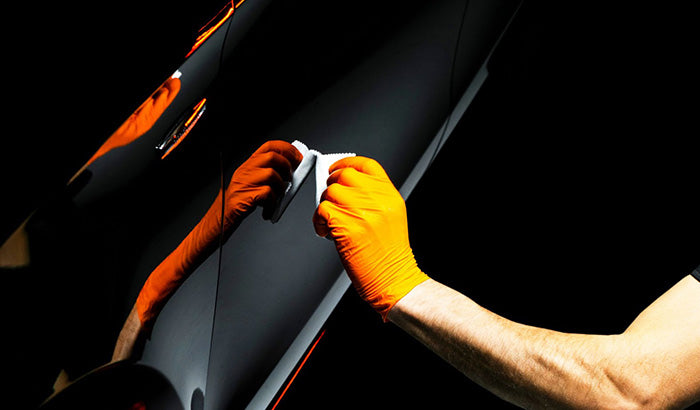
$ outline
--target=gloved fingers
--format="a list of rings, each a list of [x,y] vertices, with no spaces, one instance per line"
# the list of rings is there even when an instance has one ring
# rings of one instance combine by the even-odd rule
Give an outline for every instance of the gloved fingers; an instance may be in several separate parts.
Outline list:
[[[298,150],[298,149],[288,142],[279,140],[270,140],[261,145],[253,154],[254,155],[270,152],[275,152],[285,157],[289,161],[292,170],[296,169],[304,157]]]
[[[247,215],[251,212],[258,206],[263,206],[264,217],[268,216],[269,211],[268,208],[273,207],[280,195],[276,189],[269,185],[261,185],[255,186],[242,187],[238,190],[227,197],[226,213],[229,218],[235,218]]]
[[[364,174],[382,178],[389,178],[381,165],[375,160],[370,158],[359,156],[353,156],[341,159],[332,164],[329,168],[329,173],[332,174],[337,170],[347,168],[351,168]]]
[[[173,102],[181,87],[181,81],[177,78],[169,78],[154,94],[152,97],[153,111],[159,115]]]
[[[335,183],[328,186],[321,196],[320,201],[328,201],[335,204],[349,205],[360,206],[364,204],[362,200],[364,196],[355,188],[337,183]]]
[[[234,218],[246,215],[253,210],[256,206],[261,205],[265,208],[271,207],[284,192],[288,184],[271,168],[255,169],[252,172],[243,172],[243,176],[233,178],[227,189],[226,202],[226,214],[228,218]],[[264,211],[264,216],[267,216],[269,211]]]
[[[293,175],[293,169],[297,167],[302,158],[301,153],[292,145],[283,141],[268,141],[260,146],[233,174],[227,189],[227,199],[226,214],[228,218],[234,218],[246,215],[257,206],[263,206],[263,219],[270,219],[279,198],[281,198],[288,187]]]
[[[341,168],[337,169],[330,174],[326,182],[328,187],[334,184],[338,184],[349,187],[366,187],[372,177],[357,170],[351,167]]]
[[[271,218],[278,200],[282,196],[276,190],[269,187],[263,187],[257,199],[257,203],[261,205],[263,208],[262,216],[264,220],[268,220]]]
[[[163,89],[167,89],[168,91],[171,96],[169,96],[169,101],[171,102],[180,90],[181,86],[181,82],[179,78],[172,78],[172,77],[167,79],[164,83],[162,87]]]
[[[264,193],[265,198],[269,195],[266,188],[270,188],[271,193],[278,195],[282,195],[286,189],[288,183],[274,168],[261,168],[249,173],[245,181],[241,181],[243,184],[251,187],[257,191]],[[256,197],[256,203],[261,203],[263,198],[259,194]]]
[[[316,234],[321,237],[326,237],[331,231],[331,225],[330,223],[333,213],[337,212],[337,206],[329,201],[322,201],[317,208],[313,215],[312,220]]]
[[[137,129],[136,133],[140,135],[144,133],[151,128],[162,114],[173,101],[181,88],[181,83],[179,79],[175,78],[169,78],[140,106],[134,114],[134,118],[137,123]]]
[[[292,177],[293,169],[292,165],[288,158],[274,151],[254,154],[246,163],[247,167],[264,169],[269,168],[277,172],[282,179],[286,181],[291,181]]]

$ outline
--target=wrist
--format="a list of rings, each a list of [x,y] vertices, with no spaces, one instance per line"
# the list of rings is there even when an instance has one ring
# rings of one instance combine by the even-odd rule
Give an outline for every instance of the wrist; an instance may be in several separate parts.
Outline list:
[[[137,309],[136,304],[135,304],[124,325],[124,329],[126,329],[129,334],[140,334],[144,329],[144,323],[142,322]]]
[[[223,216],[223,232],[229,232],[237,227],[238,225],[255,207],[254,203],[248,198],[242,195],[237,195],[237,191],[233,190],[233,192],[229,192],[226,197],[225,200]],[[229,187],[228,191],[232,191],[232,187]]]
[[[145,328],[139,316],[137,305],[135,304],[127,318],[118,336],[112,355],[111,362],[115,362],[129,359],[133,357],[137,354],[145,335]]]
[[[411,252],[410,257],[405,257],[403,261],[390,264],[387,269],[375,276],[376,280],[372,285],[365,288],[360,294],[380,315],[385,323],[388,321],[387,315],[397,303],[417,286],[429,279],[429,278],[418,266]]]
[[[433,294],[436,288],[443,286],[430,277],[423,282],[417,285],[402,298],[396,302],[387,315],[387,320],[397,324],[404,322],[415,315],[415,311],[418,307],[426,304],[426,300],[434,301],[435,297],[426,297],[425,294]]]

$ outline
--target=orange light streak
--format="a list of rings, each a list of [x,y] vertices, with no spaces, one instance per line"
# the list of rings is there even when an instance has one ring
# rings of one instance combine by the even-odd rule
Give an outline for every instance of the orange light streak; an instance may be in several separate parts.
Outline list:
[[[173,145],[169,147],[165,153],[161,156],[161,160],[165,158],[171,152],[182,142],[192,129],[199,119],[201,110],[207,98],[203,98],[194,108],[193,113],[188,119],[185,123],[184,126],[186,129],[184,133],[177,139]]]
[[[193,109],[193,113],[185,123],[184,125],[185,127],[189,126],[190,122],[196,117],[199,112],[199,111],[206,101],[206,98],[203,98]]]
[[[195,41],[195,43],[192,48],[185,57],[186,58],[188,57],[198,48],[233,14],[235,8],[232,1],[230,5],[227,6],[228,9],[225,15],[216,24],[199,35]]]
[[[287,384],[275,403],[270,410],[274,410],[280,402],[283,397],[296,377],[315,348],[318,343],[321,339],[325,333],[325,328],[318,337],[312,346],[309,350],[299,366],[294,374]]]

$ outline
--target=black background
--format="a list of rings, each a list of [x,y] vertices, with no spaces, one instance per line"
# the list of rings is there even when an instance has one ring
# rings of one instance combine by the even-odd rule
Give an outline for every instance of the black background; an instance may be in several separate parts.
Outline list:
[[[698,35],[689,6],[636,3],[565,5],[554,2],[526,2],[490,67],[490,77],[455,132],[407,203],[411,241],[419,264],[430,276],[458,289],[491,310],[513,320],[569,332],[620,333],[646,305],[700,262],[697,175],[697,64],[692,60]],[[7,13],[5,60],[6,107],[2,137],[3,237],[44,197],[59,187],[96,149],[104,138],[178,66],[200,27],[222,4],[202,1],[187,11],[175,3],[126,1],[117,4],[18,6]],[[324,337],[278,408],[362,407],[367,408],[465,407],[496,408],[509,406],[475,385],[394,326],[383,323],[350,289],[327,324]]]
[[[700,241],[697,206],[698,151],[694,142],[697,81],[691,55],[697,32],[684,9],[646,4],[583,6],[526,2],[490,67],[490,77],[459,126],[407,202],[411,243],[420,267],[433,278],[455,288],[492,311],[522,323],[569,332],[607,334],[620,333],[652,301],[700,263]],[[326,326],[326,333],[278,408],[513,408],[467,379],[393,325],[383,323],[350,288]]]

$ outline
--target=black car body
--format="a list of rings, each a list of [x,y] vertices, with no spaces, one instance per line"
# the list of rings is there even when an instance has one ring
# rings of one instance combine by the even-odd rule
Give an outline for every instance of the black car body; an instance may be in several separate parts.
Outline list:
[[[147,276],[177,245],[202,216],[236,169],[261,143],[269,139],[298,140],[323,152],[349,151],[378,159],[407,198],[487,77],[488,59],[519,6],[517,1],[386,2],[366,9],[322,2],[278,2],[251,0],[225,3],[201,29],[180,65],[168,68],[161,80],[176,71],[182,86],[174,100],[146,133],[131,141],[99,152],[46,194],[19,229],[29,244],[30,263],[10,269],[30,272],[37,299],[32,325],[38,328],[35,347],[43,351],[36,376],[45,383],[60,368],[78,380],[45,403],[47,409],[74,400],[106,399],[98,379],[116,389],[129,389],[118,382],[130,374],[160,374],[172,400],[186,406],[200,399],[205,408],[265,408],[274,402],[349,285],[331,242],[314,234],[310,222],[315,192],[311,183],[305,183],[279,222],[274,225],[253,213],[230,236],[222,237],[220,248],[211,253],[168,302],[159,317],[137,363],[106,365],[121,325]],[[80,133],[105,129],[88,121]],[[109,125],[124,109],[107,116]],[[76,111],[90,113],[90,106],[82,106]],[[49,309],[59,320],[47,318]]]
[[[9,212],[3,240],[25,220],[31,265],[5,268],[13,274],[7,288],[27,290],[8,299],[8,311],[33,299],[32,309],[11,322],[20,335],[19,363],[31,385],[41,382],[49,393],[58,369],[83,377],[45,403],[45,407],[125,408],[141,402],[148,408],[269,408],[277,405],[292,379],[300,374],[301,393],[286,400],[311,408],[325,408],[328,402],[310,403],[308,397],[326,397],[312,386],[329,389],[333,407],[366,405],[372,392],[425,385],[468,391],[476,404],[482,399],[460,375],[432,376],[443,369],[416,353],[420,347],[374,342],[363,349],[354,345],[367,326],[352,322],[358,308],[344,297],[350,285],[331,243],[315,235],[311,222],[315,191],[308,180],[276,225],[253,213],[205,259],[165,305],[137,361],[106,365],[120,328],[146,278],[198,222],[236,169],[261,143],[269,139],[298,140],[323,152],[352,152],[378,159],[409,203],[409,218],[417,214],[411,236],[421,267],[510,317],[570,330],[569,319],[582,323],[575,331],[613,332],[671,277],[638,287],[628,307],[611,316],[635,272],[610,280],[624,266],[648,274],[667,266],[674,278],[696,263],[697,249],[685,230],[699,226],[688,208],[662,224],[668,209],[643,225],[636,224],[645,207],[632,212],[635,196],[649,187],[648,168],[626,156],[629,140],[599,132],[588,111],[623,122],[634,116],[592,91],[614,91],[609,82],[598,82],[599,55],[607,56],[610,31],[576,31],[600,20],[551,13],[567,35],[550,43],[537,64],[521,67],[524,39],[541,29],[518,21],[520,1],[488,1],[386,2],[358,5],[331,2],[247,0],[223,4],[205,3],[187,10],[164,4],[145,11],[141,21],[166,20],[128,39],[145,41],[130,61],[127,47],[94,54],[116,58],[95,67],[76,67],[72,83],[57,86],[81,95],[61,98],[74,102],[56,112],[86,114],[81,126],[70,120],[72,136],[54,143],[67,165],[45,153],[29,157],[57,170],[28,175],[30,196],[20,209]],[[106,139],[152,90],[177,70],[183,85],[175,100],[145,135],[83,166]],[[685,203],[696,194],[689,179],[676,178],[670,184],[653,184],[650,192]],[[89,61],[89,46],[78,41],[50,61]],[[665,145],[670,163],[691,164],[682,143]],[[312,380],[297,372],[315,346],[324,363],[308,370]],[[70,27],[71,38],[81,38],[101,20],[97,16]],[[176,145],[169,138],[184,121],[201,112],[197,122]],[[641,249],[656,249],[666,257],[630,262]],[[369,371],[361,383],[338,369],[343,365]],[[561,273],[563,267],[588,280],[576,281],[577,293]],[[595,308],[572,308],[584,305],[592,292],[603,292]],[[205,24],[200,31],[178,33],[182,24]],[[379,396],[373,404],[415,402]],[[648,242],[656,234],[677,238],[671,243]],[[479,275],[445,274],[457,265]],[[691,166],[669,173],[691,179]],[[454,397],[446,394],[432,404],[451,405]],[[634,178],[617,168],[632,161]],[[401,337],[368,326],[392,342]],[[550,292],[553,283],[562,283],[569,292]],[[498,78],[485,93],[479,91],[491,76]],[[124,11],[113,25],[129,24]],[[602,325],[593,325],[593,318],[609,315]],[[616,79],[631,77],[619,67]],[[599,234],[603,227],[612,229],[611,237]],[[524,71],[531,83],[517,83]],[[582,257],[598,252],[597,260]],[[404,364],[407,353],[415,364]]]

